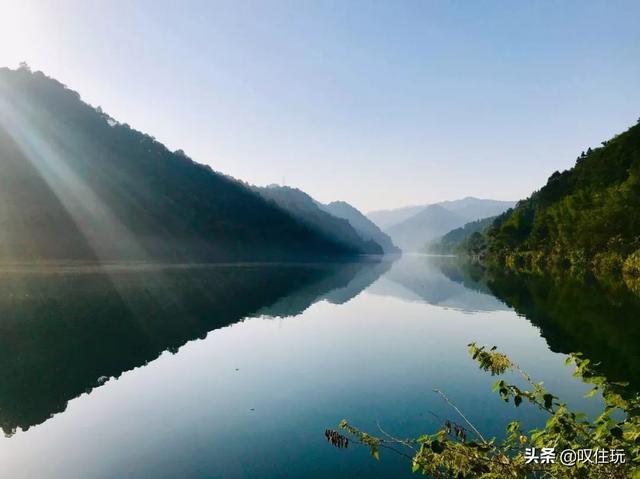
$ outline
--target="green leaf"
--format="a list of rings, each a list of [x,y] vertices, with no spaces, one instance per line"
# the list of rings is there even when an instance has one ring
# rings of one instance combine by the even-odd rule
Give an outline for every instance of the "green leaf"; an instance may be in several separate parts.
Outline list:
[[[380,460],[380,456],[379,451],[377,448],[372,447],[371,449],[371,453],[372,457],[379,461]]]
[[[589,398],[595,395],[599,389],[597,386],[592,389],[583,397],[588,398]]]

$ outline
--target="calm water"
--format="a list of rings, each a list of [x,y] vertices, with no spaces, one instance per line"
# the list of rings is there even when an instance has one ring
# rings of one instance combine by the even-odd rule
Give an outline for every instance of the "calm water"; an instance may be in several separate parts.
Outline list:
[[[624,289],[603,291],[600,286],[563,280],[523,280],[506,277],[489,279],[443,258],[406,257],[396,262],[370,262],[328,265],[246,265],[187,268],[144,266],[133,268],[110,267],[100,273],[86,267],[52,271],[14,269],[0,273],[0,425],[8,436],[0,440],[0,478],[165,478],[410,477],[408,462],[383,452],[379,463],[363,449],[335,450],[325,443],[323,432],[345,418],[361,428],[376,432],[376,422],[399,437],[437,430],[443,418],[455,418],[454,413],[432,390],[440,387],[488,436],[498,435],[513,416],[532,426],[542,419],[526,407],[516,410],[500,401],[490,388],[495,379],[478,370],[465,351],[469,341],[497,345],[551,390],[589,413],[600,401],[581,397],[589,389],[574,379],[564,362],[566,352],[581,349],[601,361],[607,372],[632,380],[638,364],[638,299]]]

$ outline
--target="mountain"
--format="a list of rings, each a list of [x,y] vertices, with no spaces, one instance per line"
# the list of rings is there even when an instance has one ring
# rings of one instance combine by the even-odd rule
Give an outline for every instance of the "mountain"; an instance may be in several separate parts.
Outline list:
[[[513,209],[499,216],[487,233],[487,251],[490,257],[501,260],[513,265],[542,264],[560,264],[592,268],[596,270],[619,271],[624,267],[627,272],[640,275],[640,123],[594,149],[589,148],[578,157],[574,167],[566,171],[553,173],[543,187],[521,202]]]
[[[370,238],[363,238],[346,219],[337,217],[324,210],[314,199],[299,189],[285,186],[272,185],[265,187],[254,187],[256,191],[266,199],[287,212],[298,221],[323,237],[342,245],[351,250],[366,254],[383,254],[383,248]]]
[[[366,214],[368,218],[383,230],[386,230],[392,226],[402,222],[418,213],[429,205],[415,205],[413,206],[408,206],[394,209],[373,211]]]
[[[504,201],[471,197],[466,197],[462,199],[438,202],[433,204],[441,206],[448,210],[468,218],[470,221],[497,215],[516,205],[514,201]],[[374,211],[367,213],[367,217],[385,231],[391,227],[404,221],[417,214],[426,208],[432,205],[426,204],[424,205],[419,205],[403,207],[395,209]]]
[[[467,223],[461,227],[450,231],[439,239],[430,243],[425,246],[425,251],[429,253],[438,254],[455,254],[468,251],[472,248],[470,242],[476,239],[475,235],[479,235],[492,224],[496,217],[494,216]]]
[[[448,210],[468,218],[473,221],[498,215],[515,206],[516,201],[504,201],[488,199],[483,199],[472,197],[466,197],[462,199],[450,201],[444,201],[437,204]]]
[[[395,243],[404,251],[418,251],[422,249],[425,244],[435,239],[453,229],[461,226],[468,222],[468,218],[450,211],[439,205],[430,205],[417,214],[402,222],[391,227],[386,231],[392,238]]]
[[[514,206],[516,202],[466,197],[458,200],[446,201],[429,205],[415,206],[383,211],[372,212],[368,214],[369,219],[381,221],[377,226],[386,225],[383,229],[400,248],[405,251],[416,251],[423,250],[427,244],[454,229],[460,227],[469,222],[497,215]],[[398,223],[393,222],[403,218]]]
[[[390,237],[385,233],[373,222],[358,210],[346,202],[340,201],[336,201],[319,207],[336,217],[347,220],[350,224],[363,239],[367,240],[371,240],[381,246],[385,254],[395,254],[401,251],[394,245]]]
[[[153,138],[113,119],[102,111],[83,102],[78,94],[40,72],[32,73],[27,67],[14,70],[1,68],[0,76],[0,261],[67,260],[143,260],[202,261],[269,260],[344,256],[362,253],[361,249],[318,233],[240,182],[194,162],[181,151],[172,152]]]

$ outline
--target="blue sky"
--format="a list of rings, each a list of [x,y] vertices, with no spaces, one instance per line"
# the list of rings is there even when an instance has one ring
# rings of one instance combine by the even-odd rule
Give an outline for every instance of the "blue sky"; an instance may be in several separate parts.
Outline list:
[[[0,65],[14,67],[23,60],[77,90],[85,100],[138,129],[150,133],[172,149],[181,148],[195,160],[254,184],[282,183],[299,187],[322,201],[345,200],[366,211],[450,199],[471,195],[501,199],[521,199],[543,184],[554,170],[570,167],[581,150],[593,146],[634,124],[640,115],[640,3],[636,1],[387,1],[228,1],[184,2],[138,1],[0,1]]]

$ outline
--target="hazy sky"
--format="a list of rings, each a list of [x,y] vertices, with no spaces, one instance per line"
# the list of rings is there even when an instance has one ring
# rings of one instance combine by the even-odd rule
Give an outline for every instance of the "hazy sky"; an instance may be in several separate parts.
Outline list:
[[[115,118],[152,135],[172,149],[180,148],[196,160],[254,184],[282,183],[299,187],[323,202],[342,198],[365,211],[470,196],[518,200],[543,184],[551,172],[571,166],[579,152],[633,125],[640,115],[640,2],[636,1],[366,1],[134,1],[55,1],[0,0],[0,66],[16,67],[21,60],[64,82],[91,104],[100,106]]]

